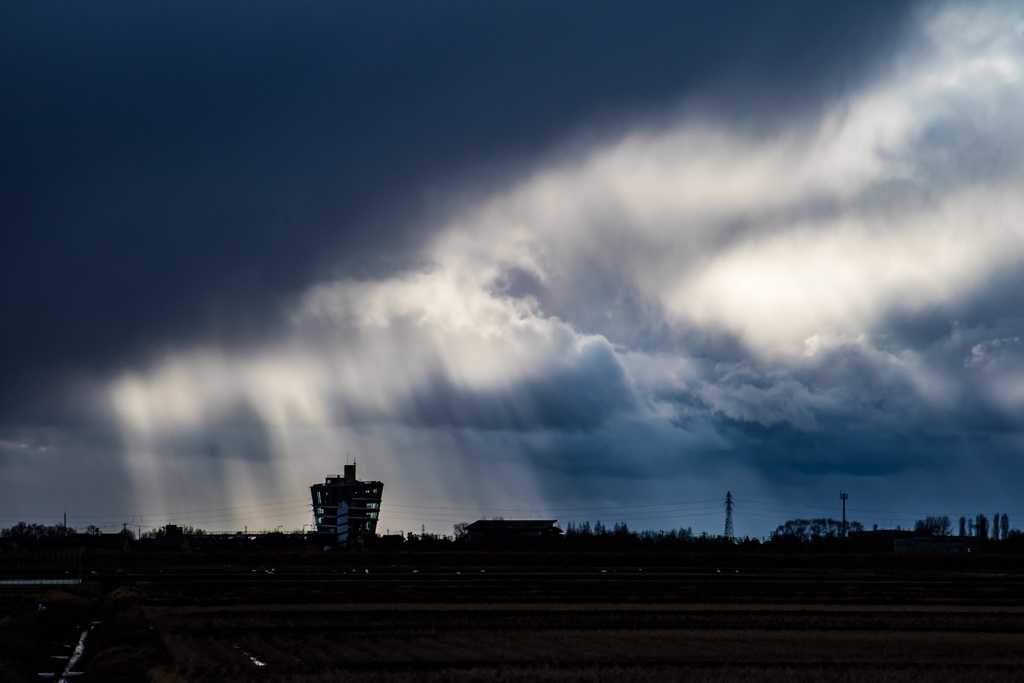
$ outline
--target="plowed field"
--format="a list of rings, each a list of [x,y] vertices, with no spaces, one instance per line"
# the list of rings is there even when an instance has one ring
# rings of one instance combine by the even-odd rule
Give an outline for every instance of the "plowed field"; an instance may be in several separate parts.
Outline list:
[[[220,681],[640,681],[665,680],[709,681],[802,680],[859,681],[1020,680],[1024,654],[1024,574],[1010,571],[993,572],[909,570],[672,568],[612,567],[541,568],[372,566],[161,569],[88,577],[81,586],[54,588],[0,587],[0,679],[36,680],[91,619],[97,621],[88,638],[77,681],[153,681],[157,683]]]

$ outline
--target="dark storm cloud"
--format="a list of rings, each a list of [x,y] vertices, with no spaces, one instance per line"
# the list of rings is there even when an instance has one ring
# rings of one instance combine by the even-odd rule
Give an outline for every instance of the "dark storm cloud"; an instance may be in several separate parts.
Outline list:
[[[753,468],[763,473],[769,481],[779,481],[795,474],[812,475],[841,474],[853,478],[892,475],[917,470],[935,469],[940,460],[954,452],[951,446],[960,446],[959,440],[954,444],[947,439],[877,430],[836,428],[830,431],[812,432],[795,429],[787,424],[765,427],[756,423],[727,421],[721,424],[722,431],[735,444],[737,452],[744,454]]]
[[[220,426],[210,427],[197,431],[191,431],[165,435],[154,445],[154,450],[163,458],[205,458],[213,462],[224,462],[235,460],[246,462],[269,462],[273,456],[273,446],[265,429],[259,424],[240,426]],[[223,474],[218,483],[226,486],[228,482],[228,474]]]
[[[70,427],[65,425],[60,428],[30,426],[0,426],[0,467],[3,471],[3,504],[0,510],[0,527],[7,527],[19,521],[39,519],[51,524],[60,521],[63,510],[73,515],[86,511],[101,513],[124,505],[131,483],[121,459],[121,439],[118,431],[105,427]],[[95,517],[82,525],[94,522]]]
[[[489,430],[517,430],[592,431],[615,419],[626,416],[638,409],[628,379],[611,348],[605,344],[592,344],[561,365],[550,368],[541,376],[523,378],[510,386],[502,386],[491,390],[456,387],[446,376],[439,375],[417,388],[407,407],[401,407],[388,417],[407,424],[431,427]]]
[[[993,394],[994,379],[1000,372],[1017,373],[1024,355],[1019,320],[1002,321],[980,329],[963,329],[954,324],[915,347],[902,345],[894,336],[840,343],[803,362],[784,365],[747,360],[737,364],[723,363],[706,367],[699,388],[657,396],[681,409],[680,428],[708,422],[730,446],[730,458],[742,460],[770,480],[781,480],[790,475],[842,474],[857,477],[877,477],[929,469],[937,471],[965,466],[996,435],[1020,433],[1024,420],[1015,410],[1001,407],[998,393]],[[692,458],[714,461],[721,453],[694,449]],[[918,342],[924,332],[914,329]]]
[[[694,92],[724,116],[738,99],[759,101],[736,116],[757,120],[821,102],[856,82],[901,33],[908,6],[887,2],[826,5],[814,2],[632,5],[621,3],[394,3],[386,5],[148,4],[104,2],[78,6],[7,5],[0,26],[0,88],[5,104],[0,113],[0,208],[5,226],[0,238],[3,336],[1,409],[5,415],[44,421],[53,418],[52,394],[70,374],[100,375],[171,348],[206,340],[242,346],[278,332],[280,307],[305,285],[327,274],[371,275],[406,264],[438,206],[429,198],[454,179],[488,185],[509,165],[524,164],[581,126],[599,126],[639,112],[654,112]]]
[[[251,405],[238,401],[227,407],[214,423],[195,429],[168,430],[154,443],[153,448],[162,458],[179,459],[197,458],[223,462],[234,460],[267,463],[273,459],[273,442],[267,427]],[[223,475],[223,484],[227,485],[227,475]]]
[[[289,498],[350,451],[402,496],[477,497],[477,503],[533,507],[565,498],[631,503],[708,497],[746,484],[748,498],[796,500],[805,489],[852,485],[880,500],[913,487],[915,500],[1010,500],[1024,434],[1024,236],[1019,188],[1024,18],[1013,4],[783,3],[768,4],[468,3],[142,6],[0,10],[0,78],[5,104],[0,110],[0,211],[13,230],[1,230],[0,456],[6,488],[30,502],[47,485],[46,468],[68,457],[67,488],[90,480],[136,509],[215,499]]]

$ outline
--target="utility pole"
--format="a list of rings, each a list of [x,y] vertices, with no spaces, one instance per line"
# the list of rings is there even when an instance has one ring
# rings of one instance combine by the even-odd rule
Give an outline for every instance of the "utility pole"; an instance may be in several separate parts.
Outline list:
[[[846,505],[846,502],[849,497],[845,490],[840,492],[840,498],[842,501],[842,533],[843,539],[847,537]]]
[[[725,536],[729,541],[734,540],[733,513],[733,500],[730,490],[727,494],[725,505],[726,510],[725,531]]]

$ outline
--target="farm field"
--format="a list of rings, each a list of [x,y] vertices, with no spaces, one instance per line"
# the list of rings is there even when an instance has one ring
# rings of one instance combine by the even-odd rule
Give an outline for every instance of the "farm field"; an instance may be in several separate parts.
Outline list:
[[[191,681],[648,681],[655,680],[738,681],[813,680],[849,681],[1020,680],[1024,653],[1024,574],[1014,571],[929,570],[926,563],[891,569],[811,568],[585,566],[504,568],[500,565],[428,566],[377,564],[364,560],[357,566],[163,566],[91,575],[80,586],[0,587],[0,680],[37,680],[47,665],[53,672],[56,649],[72,644],[90,621],[97,622],[89,633],[76,681]]]

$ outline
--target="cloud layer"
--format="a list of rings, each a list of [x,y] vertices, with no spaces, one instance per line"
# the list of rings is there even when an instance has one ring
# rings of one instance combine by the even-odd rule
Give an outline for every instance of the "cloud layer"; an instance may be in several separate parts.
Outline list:
[[[618,116],[598,134],[568,134],[509,171],[445,189],[429,212],[371,211],[372,224],[395,226],[358,233],[376,266],[355,268],[344,258],[331,276],[306,249],[286,254],[309,262],[306,285],[275,301],[284,313],[256,336],[181,340],[96,381],[94,397],[108,408],[124,450],[122,463],[138,509],[194,509],[214,495],[228,502],[287,499],[354,454],[364,476],[384,479],[392,501],[429,500],[419,512],[439,528],[474,511],[563,509],[587,518],[636,503],[715,499],[731,488],[741,501],[818,501],[821,490],[852,489],[864,502],[862,521],[887,524],[885,501],[914,484],[917,493],[894,516],[952,503],[955,515],[1002,496],[1006,480],[1021,473],[1024,366],[1021,268],[1024,252],[1021,148],[1024,143],[1024,17],[1008,2],[981,5],[927,5],[906,13],[898,49],[882,51],[845,90],[830,92],[825,72],[807,86],[818,98],[771,99],[751,84],[757,69],[741,59],[710,83],[643,117]],[[689,516],[676,507],[650,525],[691,524],[717,533],[719,510]],[[779,509],[738,523],[740,533],[762,534],[787,517]],[[384,523],[410,526],[415,513],[398,503]],[[780,92],[800,87],[779,78]]]

